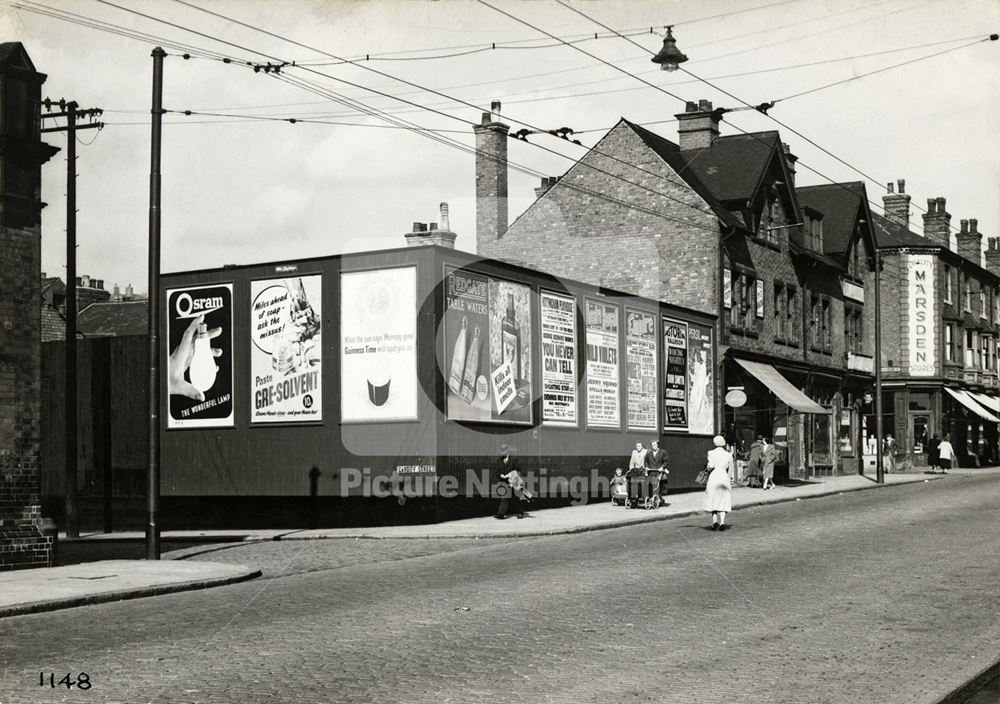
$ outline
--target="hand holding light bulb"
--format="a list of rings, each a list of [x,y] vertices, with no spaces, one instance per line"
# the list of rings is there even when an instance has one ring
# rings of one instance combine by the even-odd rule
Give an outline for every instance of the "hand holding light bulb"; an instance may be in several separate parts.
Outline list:
[[[178,345],[169,356],[167,364],[168,386],[168,393],[172,395],[180,395],[200,401],[204,401],[204,391],[208,390],[214,383],[217,367],[213,358],[221,356],[223,350],[210,347],[210,340],[220,335],[222,331],[221,326],[208,330],[204,323],[204,314],[193,319],[183,334]],[[190,382],[184,379],[185,373],[189,371]]]

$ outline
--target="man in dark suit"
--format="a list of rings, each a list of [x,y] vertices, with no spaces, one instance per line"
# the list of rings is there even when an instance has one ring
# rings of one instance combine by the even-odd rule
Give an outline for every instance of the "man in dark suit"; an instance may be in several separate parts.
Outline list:
[[[657,492],[662,495],[666,493],[666,476],[670,471],[667,469],[668,457],[666,450],[660,447],[659,442],[654,440],[644,459],[645,470],[647,475],[651,475],[656,478],[655,472],[663,471],[659,482],[656,483],[650,482],[650,492],[649,496],[654,496],[653,492]]]

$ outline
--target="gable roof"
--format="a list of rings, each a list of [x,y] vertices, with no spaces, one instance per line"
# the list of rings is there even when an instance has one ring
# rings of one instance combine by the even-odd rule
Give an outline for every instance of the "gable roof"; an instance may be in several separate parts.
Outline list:
[[[0,44],[0,65],[8,65],[35,73],[35,68],[24,47],[21,42],[4,42]]]
[[[713,211],[723,222],[731,227],[745,228],[742,222],[727,208],[722,204],[714,191],[702,181],[695,170],[689,167],[690,158],[685,158],[685,154],[691,156],[693,152],[681,152],[677,145],[639,125],[622,118],[621,122],[627,124],[651,150],[659,156],[711,207]]]
[[[78,313],[77,320],[77,329],[89,337],[103,336],[144,335],[148,333],[147,320],[147,300],[127,301],[93,303]]]
[[[878,248],[907,247],[924,247],[941,248],[938,243],[916,234],[879,214],[873,213],[873,231]]]
[[[777,131],[761,132],[717,137],[709,148],[681,151],[686,164],[721,202],[750,200],[756,193],[776,150],[781,151],[780,137]]]
[[[825,254],[838,254],[845,253],[849,250],[860,208],[866,201],[866,192],[863,182],[850,182],[800,187],[796,189],[800,205],[811,208],[823,214],[823,246]]]

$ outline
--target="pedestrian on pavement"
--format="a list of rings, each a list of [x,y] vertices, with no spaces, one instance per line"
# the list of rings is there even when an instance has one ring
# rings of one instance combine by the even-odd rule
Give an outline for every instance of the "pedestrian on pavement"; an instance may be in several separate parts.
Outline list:
[[[761,453],[762,489],[766,490],[774,488],[775,485],[773,480],[776,461],[777,461],[777,452],[775,446],[771,443],[769,443],[766,437],[762,437],[763,444]]]
[[[646,467],[644,462],[647,451],[642,442],[635,442],[635,448],[631,454],[628,469],[628,475],[633,477]]]
[[[758,434],[756,439],[750,446],[747,468],[747,486],[753,487],[760,486],[764,488],[762,481],[763,468],[762,467],[762,456],[765,436]]]
[[[703,502],[703,510],[712,513],[712,531],[726,531],[725,521],[726,513],[732,511],[730,474],[734,467],[733,455],[725,449],[725,439],[721,436],[715,436],[713,440],[714,448],[707,453],[707,468],[710,472],[706,485]]]
[[[497,491],[501,498],[495,518],[500,519],[506,519],[510,513],[514,513],[517,518],[523,518],[527,515],[521,510],[518,494],[524,489],[524,481],[521,477],[511,456],[510,448],[505,444],[498,449],[499,460],[497,468]]]
[[[952,465],[954,457],[954,449],[950,441],[950,435],[946,433],[938,447],[939,465],[943,473],[947,474]]]
[[[895,450],[896,444],[895,440],[891,434],[887,434],[883,440],[883,462],[884,472],[891,473],[895,471]]]
[[[940,436],[935,433],[928,443],[928,463],[932,470],[932,471],[936,473],[939,467],[940,456],[939,449],[941,442]]]
[[[644,459],[645,471],[646,475],[652,477],[648,484],[649,492],[648,496],[652,497],[658,494],[662,496],[666,496],[666,476],[670,473],[667,467],[668,457],[666,450],[660,447],[659,442],[655,440],[651,442],[651,448],[647,452]]]

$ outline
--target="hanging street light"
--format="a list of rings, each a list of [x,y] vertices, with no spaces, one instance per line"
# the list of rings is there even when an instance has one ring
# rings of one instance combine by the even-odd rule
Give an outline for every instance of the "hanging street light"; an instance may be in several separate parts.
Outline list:
[[[663,46],[657,55],[651,59],[652,62],[660,64],[662,70],[670,72],[677,70],[680,64],[687,61],[688,57],[677,49],[675,40],[672,34],[672,26],[666,26],[667,32],[663,42]]]

